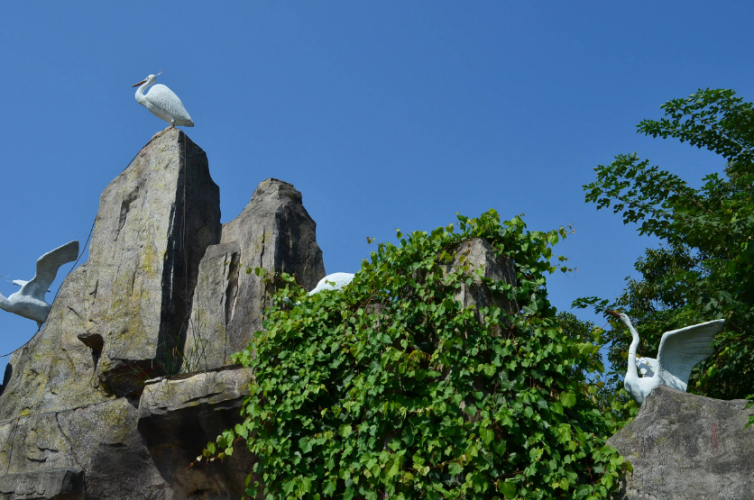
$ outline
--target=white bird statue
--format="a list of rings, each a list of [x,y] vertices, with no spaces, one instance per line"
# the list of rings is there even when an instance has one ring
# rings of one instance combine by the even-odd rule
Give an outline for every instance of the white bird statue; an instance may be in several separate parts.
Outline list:
[[[159,84],[152,86],[155,83],[157,75],[150,74],[146,79],[133,85],[133,87],[139,87],[136,92],[135,97],[138,103],[144,106],[155,115],[170,124],[170,128],[177,126],[184,126],[193,127],[194,123],[179,97],[165,85]],[[145,92],[151,85],[152,87],[146,95]]]
[[[694,366],[711,355],[714,351],[711,345],[715,335],[721,330],[725,320],[719,319],[666,332],[662,335],[657,358],[637,358],[636,353],[640,338],[627,315],[616,311],[606,310],[607,313],[620,320],[627,326],[632,336],[632,342],[629,348],[627,373],[624,379],[624,387],[637,403],[641,404],[654,388],[660,385],[665,385],[686,392],[689,376]],[[645,376],[639,377],[639,369]]]
[[[355,276],[354,274],[348,273],[338,272],[326,276],[320,280],[314,289],[310,291],[308,295],[311,296],[319,292],[326,290],[339,290],[351,283]]]
[[[355,274],[338,272],[326,276],[319,281],[315,288],[308,293],[309,297],[325,290],[339,290],[351,283],[355,276]],[[293,303],[287,296],[282,301],[292,306],[297,306],[301,304],[301,302]]]
[[[639,373],[642,377],[646,376],[651,377],[657,373],[658,369],[658,364],[656,359],[652,358],[636,357],[636,365]]]
[[[51,307],[45,300],[45,294],[49,291],[49,287],[55,279],[59,268],[63,265],[76,260],[79,252],[79,241],[72,241],[43,255],[37,262],[36,274],[31,281],[14,280],[13,284],[21,285],[21,290],[11,295],[7,298],[0,294],[0,309],[37,321],[39,328],[44,323]]]

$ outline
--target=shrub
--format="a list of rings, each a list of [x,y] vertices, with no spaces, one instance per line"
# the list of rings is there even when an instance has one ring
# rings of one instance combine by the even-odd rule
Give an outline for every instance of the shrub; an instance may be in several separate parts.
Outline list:
[[[528,232],[520,217],[503,223],[493,210],[473,220],[459,215],[458,230],[453,226],[398,236],[401,245],[381,243],[345,290],[320,293],[308,298],[289,276],[268,277],[280,281],[274,307],[267,311],[263,329],[235,359],[256,373],[242,411],[244,421],[208,445],[204,455],[211,459],[233,455],[233,442],[242,441],[259,459],[247,481],[247,495],[273,499],[372,499],[603,498],[616,488],[618,474],[631,467],[604,442],[610,431],[610,421],[597,410],[584,379],[599,346],[576,342],[564,334],[546,297],[545,274],[554,271],[551,248],[566,231]],[[518,284],[485,278],[464,260],[461,243],[475,237],[485,238],[498,258],[513,258]],[[492,305],[464,308],[453,296],[476,280],[511,308]]]

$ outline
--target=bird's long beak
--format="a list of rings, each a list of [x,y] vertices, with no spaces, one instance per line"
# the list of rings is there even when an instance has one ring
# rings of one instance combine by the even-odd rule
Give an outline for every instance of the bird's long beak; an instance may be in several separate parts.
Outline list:
[[[616,311],[612,310],[605,310],[606,313],[616,318],[620,319],[620,313]]]
[[[146,80],[143,80],[133,85],[132,86],[132,87],[136,87],[141,85],[145,83],[148,80],[144,79]]]

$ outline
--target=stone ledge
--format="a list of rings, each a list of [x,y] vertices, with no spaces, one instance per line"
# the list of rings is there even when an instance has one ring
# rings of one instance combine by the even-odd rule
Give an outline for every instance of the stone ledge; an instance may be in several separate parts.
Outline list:
[[[54,470],[4,475],[0,477],[0,499],[8,500],[85,500],[85,492],[84,471],[80,469],[60,469]]]
[[[145,387],[139,403],[139,420],[201,405],[217,405],[224,402],[238,401],[238,405],[232,405],[239,407],[242,399],[248,395],[248,383],[252,377],[252,372],[250,368],[235,367],[170,378],[164,377],[150,381]]]

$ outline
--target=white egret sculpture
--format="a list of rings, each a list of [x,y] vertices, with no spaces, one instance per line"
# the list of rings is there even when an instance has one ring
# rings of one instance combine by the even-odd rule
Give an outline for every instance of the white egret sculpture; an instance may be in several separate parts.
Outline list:
[[[637,403],[641,404],[653,389],[659,385],[666,385],[686,392],[689,376],[694,366],[711,355],[714,351],[711,345],[715,335],[721,330],[725,320],[719,319],[667,332],[662,335],[657,358],[637,358],[636,353],[640,338],[627,315],[616,311],[607,310],[606,312],[620,320],[627,326],[632,336],[632,342],[629,348],[627,373],[624,379],[624,387]],[[643,377],[639,377],[639,370],[642,370]]]
[[[55,279],[59,268],[63,265],[76,260],[79,252],[79,241],[72,241],[43,255],[37,260],[36,274],[31,281],[14,280],[13,284],[21,285],[21,290],[6,298],[0,293],[0,309],[34,320],[41,327],[47,316],[51,306],[45,300],[45,294],[49,291],[49,287]]]
[[[133,87],[139,87],[136,92],[135,97],[138,103],[144,106],[155,115],[169,123],[171,128],[178,126],[184,126],[193,127],[194,123],[179,97],[165,85],[159,84],[152,86],[156,80],[156,75],[150,74],[146,79],[133,85]],[[145,92],[151,85],[152,87],[146,95]]]
[[[351,283],[355,276],[354,274],[348,273],[338,272],[326,276],[320,280],[314,289],[310,291],[308,295],[311,296],[319,292],[326,290],[339,290]]]

